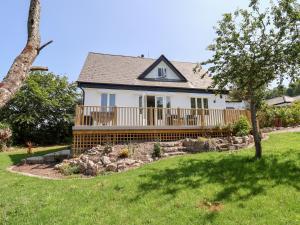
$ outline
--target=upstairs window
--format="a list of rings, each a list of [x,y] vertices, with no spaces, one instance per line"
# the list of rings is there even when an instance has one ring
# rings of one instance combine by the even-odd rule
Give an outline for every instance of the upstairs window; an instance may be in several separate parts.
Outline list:
[[[167,73],[167,69],[165,68],[158,68],[158,77],[161,78],[166,78]]]

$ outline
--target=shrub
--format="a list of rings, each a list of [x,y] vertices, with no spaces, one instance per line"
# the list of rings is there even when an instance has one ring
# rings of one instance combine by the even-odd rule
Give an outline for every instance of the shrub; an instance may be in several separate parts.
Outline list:
[[[296,102],[291,105],[292,106],[280,107],[272,107],[265,105],[258,113],[258,117],[260,125],[261,128],[266,127],[283,126],[283,127],[299,125],[300,123],[300,102]]]
[[[152,156],[155,157],[161,157],[161,147],[159,143],[155,143],[154,146],[153,152]]]
[[[251,129],[251,128],[250,124],[248,120],[245,116],[241,116],[240,119],[233,124],[233,131],[235,135],[240,136],[245,136],[249,134]]]
[[[128,148],[125,148],[120,151],[118,156],[120,157],[118,158],[128,158],[129,154],[129,152]]]
[[[80,172],[80,167],[75,165],[72,165],[72,166],[69,164],[63,164],[60,168],[59,166],[59,170],[63,175],[68,176],[74,174],[79,174]]]
[[[208,141],[208,139],[203,137],[199,137],[197,138],[198,142],[202,143]]]

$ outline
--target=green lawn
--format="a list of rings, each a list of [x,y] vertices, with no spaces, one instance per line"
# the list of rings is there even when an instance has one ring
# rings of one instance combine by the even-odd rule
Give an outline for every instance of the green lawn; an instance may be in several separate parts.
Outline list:
[[[269,139],[263,143],[264,155],[262,160],[254,162],[250,158],[255,154],[253,149],[231,154],[227,153],[205,153],[173,158],[159,161],[128,172],[89,179],[46,180],[9,173],[4,169],[24,157],[21,151],[0,154],[0,224],[52,224],[103,224],[107,225],[114,224],[173,224],[244,224],[275,225],[279,224],[300,225],[300,133],[272,134]],[[218,212],[212,212],[202,206],[203,201],[223,203],[223,209]],[[56,147],[40,149],[42,151],[52,151]]]

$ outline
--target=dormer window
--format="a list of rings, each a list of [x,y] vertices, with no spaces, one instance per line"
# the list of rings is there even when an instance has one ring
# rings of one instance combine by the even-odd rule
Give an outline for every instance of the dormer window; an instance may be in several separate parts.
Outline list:
[[[158,70],[158,77],[161,78],[166,78],[167,73],[167,69],[165,68],[159,67]]]

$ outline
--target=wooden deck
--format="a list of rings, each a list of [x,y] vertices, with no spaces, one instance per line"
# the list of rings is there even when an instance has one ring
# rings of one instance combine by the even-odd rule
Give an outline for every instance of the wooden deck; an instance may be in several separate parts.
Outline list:
[[[227,136],[230,134],[223,128],[227,125],[235,122],[242,116],[246,116],[250,120],[250,113],[246,110],[199,109],[163,108],[149,108],[127,107],[111,107],[89,106],[76,106],[75,126],[73,128],[73,153],[78,154],[83,151],[97,145],[104,144],[129,143],[135,141],[173,141],[189,137],[194,138],[201,136],[210,137]]]

